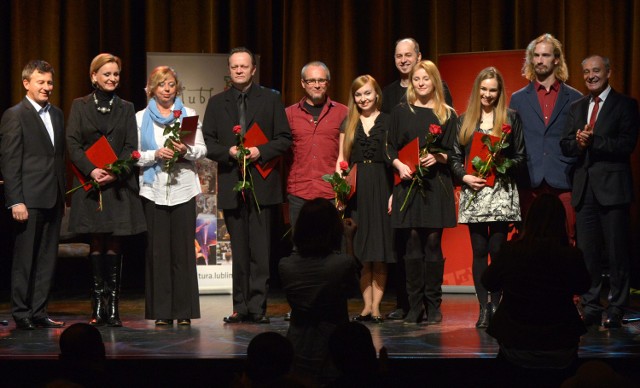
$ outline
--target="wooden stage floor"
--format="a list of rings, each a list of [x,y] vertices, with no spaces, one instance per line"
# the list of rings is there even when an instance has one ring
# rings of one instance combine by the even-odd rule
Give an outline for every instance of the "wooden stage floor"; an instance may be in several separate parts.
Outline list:
[[[222,317],[231,313],[231,295],[202,295],[200,299],[202,318],[197,320],[189,327],[156,327],[153,321],[144,319],[144,299],[140,293],[123,292],[121,311],[124,327],[120,328],[99,327],[104,340],[108,360],[243,360],[248,344],[256,334],[266,331],[275,331],[285,335],[289,324],[282,317],[289,308],[282,294],[274,292],[269,300],[268,315],[271,319],[271,325],[242,324],[229,325],[222,322]],[[386,321],[382,324],[368,324],[376,348],[386,347],[391,360],[478,359],[494,359],[498,349],[497,342],[483,331],[473,327],[479,310],[474,294],[444,294],[442,307],[444,319],[440,325],[407,325],[397,321]],[[59,352],[58,339],[64,329],[39,329],[32,331],[16,330],[10,315],[8,302],[0,303],[0,319],[9,320],[9,326],[0,326],[0,363],[6,368],[18,361],[56,360]],[[625,359],[640,367],[640,323],[634,322],[617,329],[593,328],[582,339],[579,355],[581,359]],[[51,318],[65,321],[67,325],[88,320],[90,305],[88,298],[83,295],[63,295],[57,292],[52,298],[49,309]],[[387,294],[383,303],[383,311],[387,312],[392,309],[395,298]],[[350,314],[354,315],[359,312],[360,304],[357,299],[352,299],[349,304]],[[638,296],[634,296],[634,306],[638,305]],[[3,301],[8,301],[8,295],[3,295]],[[640,316],[631,314],[626,317]]]

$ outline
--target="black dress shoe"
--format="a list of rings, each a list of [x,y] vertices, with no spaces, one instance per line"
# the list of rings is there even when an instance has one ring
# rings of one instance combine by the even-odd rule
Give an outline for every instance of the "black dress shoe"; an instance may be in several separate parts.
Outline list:
[[[155,325],[158,326],[168,326],[173,324],[173,320],[169,319],[159,319],[155,321]]]
[[[59,328],[64,326],[65,324],[64,322],[60,322],[56,321],[53,320],[48,317],[44,317],[44,318],[33,319],[33,323],[36,327],[43,328]]]
[[[404,319],[406,315],[403,309],[397,309],[391,312],[386,315],[386,318],[392,320],[402,320]]]
[[[600,314],[585,314],[583,317],[583,322],[587,327],[594,326],[599,326],[603,323],[601,321],[602,319]]]
[[[224,323],[230,323],[232,324],[237,323],[241,323],[247,321],[248,317],[244,314],[240,314],[240,313],[235,312],[231,315],[223,318]]]
[[[191,320],[189,319],[178,319],[177,321],[177,325],[183,326],[187,326],[191,325]]]
[[[30,318],[24,318],[16,320],[16,328],[22,330],[34,330],[35,328],[34,324],[33,323]]]
[[[385,321],[384,320],[382,316],[373,316],[372,315],[371,320],[372,323],[381,324]]]
[[[358,322],[367,322],[372,320],[372,314],[370,313],[366,315],[364,315],[358,314],[357,316],[353,317],[353,319],[351,320]]]
[[[259,324],[270,324],[270,319],[264,315],[255,315],[252,320],[253,320],[254,323]]]
[[[622,326],[622,315],[618,314],[609,314],[603,325],[606,328],[621,328]]]

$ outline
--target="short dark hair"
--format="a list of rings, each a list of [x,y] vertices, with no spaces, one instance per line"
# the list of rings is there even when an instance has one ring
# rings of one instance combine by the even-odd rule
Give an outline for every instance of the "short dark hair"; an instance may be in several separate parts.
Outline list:
[[[329,200],[322,198],[316,198],[305,203],[302,207],[297,221],[294,227],[293,241],[300,255],[304,257],[319,256],[325,256],[335,251],[340,249],[342,241],[343,227],[342,221],[335,207]]]
[[[247,349],[247,368],[246,373],[252,381],[267,383],[276,381],[280,378],[288,373],[293,362],[294,354],[294,350],[290,340],[278,333],[274,332],[264,332],[255,336],[250,342]]]
[[[569,240],[566,225],[566,215],[564,207],[561,201],[555,195],[549,194],[540,194],[533,202],[527,213],[521,238],[523,242],[531,244],[535,241],[542,240],[555,241],[562,245],[569,245]]]
[[[95,327],[85,323],[75,323],[63,331],[59,338],[60,354],[60,359],[87,360],[97,360],[105,358],[105,348],[101,334]]]
[[[40,73],[50,73],[54,76],[54,70],[52,66],[47,62],[43,60],[30,60],[25,66],[22,71],[22,80],[25,80],[29,81],[33,73],[37,71]]]
[[[256,66],[256,62],[254,54],[248,48],[242,46],[231,49],[228,55],[228,64],[230,58],[233,54],[240,53],[246,53],[250,55],[252,64],[254,66]]]

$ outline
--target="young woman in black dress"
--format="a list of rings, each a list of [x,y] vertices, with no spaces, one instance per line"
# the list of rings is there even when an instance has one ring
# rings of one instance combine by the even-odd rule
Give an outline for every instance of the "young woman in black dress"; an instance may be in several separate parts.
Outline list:
[[[456,115],[454,110],[445,103],[442,82],[438,68],[430,61],[420,61],[410,73],[410,83],[407,90],[407,103],[399,104],[391,113],[388,138],[388,156],[401,181],[393,188],[392,227],[400,230],[400,243],[406,246],[405,263],[410,310],[405,319],[405,323],[421,323],[425,309],[427,313],[427,323],[432,324],[442,322],[441,308],[444,259],[441,246],[443,228],[454,227],[456,222],[452,180],[447,164],[447,153],[451,150],[456,130]],[[399,159],[399,151],[418,137],[420,150],[428,146],[433,150],[420,158],[419,163],[425,171],[421,177],[413,172],[416,166],[409,166]],[[430,130],[439,134],[428,137]],[[435,139],[428,145],[428,139]],[[415,176],[416,181],[411,188]]]
[[[353,319],[361,321],[383,322],[380,305],[384,293],[387,276],[387,263],[395,262],[393,250],[392,231],[389,214],[389,200],[391,193],[391,177],[384,150],[388,116],[380,111],[382,96],[380,87],[374,78],[369,75],[361,75],[353,81],[348,105],[349,113],[343,125],[343,133],[339,161],[347,160],[351,168],[356,168],[356,192],[347,205],[347,216],[353,219],[358,226],[354,240],[354,253],[363,266],[361,273],[360,286],[364,304],[362,312]]]

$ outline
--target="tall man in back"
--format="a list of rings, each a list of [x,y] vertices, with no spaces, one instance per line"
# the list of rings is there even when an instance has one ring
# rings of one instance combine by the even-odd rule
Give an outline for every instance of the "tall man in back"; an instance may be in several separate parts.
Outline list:
[[[412,37],[400,39],[395,43],[394,60],[395,64],[400,76],[400,78],[384,87],[383,92],[383,99],[381,111],[390,115],[392,109],[401,102],[406,102],[406,91],[410,82],[409,75],[412,69],[422,58],[418,42]],[[448,86],[443,79],[443,84],[445,101],[448,105],[453,106],[452,99]]]
[[[271,245],[271,225],[274,214],[283,200],[281,178],[278,168],[270,169],[267,164],[282,155],[291,146],[291,134],[279,92],[259,86],[253,79],[256,69],[255,57],[247,48],[240,47],[232,49],[228,57],[228,64],[232,87],[212,97],[208,102],[203,123],[203,131],[208,152],[207,157],[218,162],[218,207],[223,210],[225,223],[231,236],[233,283],[233,313],[223,319],[227,323],[236,323],[248,321],[258,323],[269,323],[266,311]],[[246,157],[248,165],[247,171],[251,173],[253,188],[240,192],[233,189],[242,178],[240,164],[244,156],[239,152],[237,136],[233,128],[240,125],[240,132],[244,135],[255,123],[264,134],[267,140],[264,144],[248,147],[249,153]],[[256,166],[264,167],[265,176],[261,175]]]
[[[527,157],[528,177],[522,177],[518,183],[523,218],[534,199],[540,194],[550,193],[558,197],[563,203],[567,217],[568,234],[572,244],[575,244],[575,212],[571,204],[571,172],[576,159],[562,154],[560,147],[560,139],[564,136],[565,126],[571,103],[582,97],[581,93],[565,83],[569,76],[568,70],[562,50],[562,44],[550,34],[543,34],[530,42],[526,50],[525,63],[522,70],[524,75],[531,83],[512,94],[510,108],[516,110],[522,119]]]
[[[13,220],[13,230],[15,239],[11,277],[11,292],[12,314],[18,329],[31,330],[37,327],[51,328],[62,327],[65,323],[50,320],[47,310],[50,290],[55,271],[61,222],[64,209],[65,163],[65,143],[62,111],[49,102],[53,87],[54,70],[50,64],[41,60],[35,60],[28,63],[22,71],[22,83],[27,93],[22,101],[5,112],[0,123],[0,165],[5,183],[5,205],[10,208]]]
[[[576,210],[577,246],[582,250],[592,281],[590,290],[582,295],[583,319],[587,326],[601,324],[603,308],[600,299],[603,269],[601,254],[605,254],[608,262],[610,291],[606,319],[603,325],[608,328],[620,328],[624,311],[628,305],[630,285],[630,242],[629,238],[630,218],[629,210],[633,197],[633,187],[630,160],[631,155],[636,145],[640,120],[637,101],[615,91],[608,83],[611,72],[609,59],[595,54],[582,61],[583,77],[589,94],[572,104],[567,121],[565,135],[560,142],[564,155],[577,158],[573,179],[572,204]]]
[[[293,142],[291,148],[292,156],[287,184],[290,222],[293,227],[301,208],[306,201],[320,197],[328,199],[334,199],[334,193],[330,184],[322,179],[323,175],[332,173],[339,170],[337,164],[341,144],[340,127],[347,114],[347,107],[330,99],[327,93],[330,83],[330,72],[327,66],[318,60],[309,63],[302,68],[301,75],[301,85],[305,92],[305,96],[297,103],[286,108],[286,114],[291,130]]]

